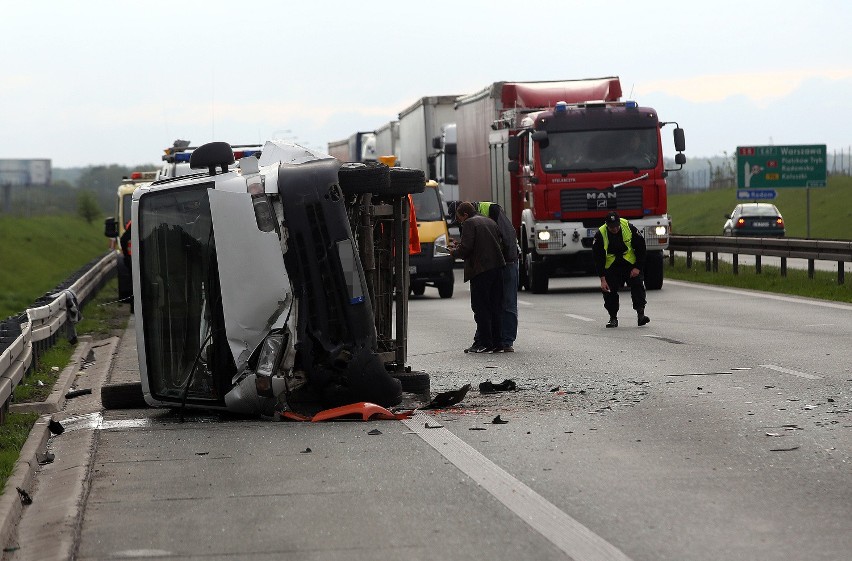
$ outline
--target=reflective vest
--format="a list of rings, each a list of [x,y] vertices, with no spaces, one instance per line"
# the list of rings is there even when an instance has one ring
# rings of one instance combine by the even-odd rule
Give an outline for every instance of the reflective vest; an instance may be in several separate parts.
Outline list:
[[[490,202],[479,202],[478,207],[479,205],[478,212],[482,215],[488,217],[490,217],[489,213],[491,204],[493,204]]]
[[[623,256],[625,260],[631,264],[636,264],[636,256],[632,244],[632,233],[629,227],[629,223],[626,219],[622,218],[620,220],[622,238],[626,247],[626,251]],[[609,253],[608,249],[609,241],[608,236],[609,232],[605,224],[598,228],[602,235],[604,251],[606,255],[605,268],[609,269],[616,259],[616,255]]]

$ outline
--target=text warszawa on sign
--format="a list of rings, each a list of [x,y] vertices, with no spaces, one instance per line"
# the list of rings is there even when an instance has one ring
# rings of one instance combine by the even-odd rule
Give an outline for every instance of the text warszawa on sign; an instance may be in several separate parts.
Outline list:
[[[827,154],[826,145],[791,145],[789,146],[737,146],[737,179],[739,189],[801,187],[826,187],[826,174]]]

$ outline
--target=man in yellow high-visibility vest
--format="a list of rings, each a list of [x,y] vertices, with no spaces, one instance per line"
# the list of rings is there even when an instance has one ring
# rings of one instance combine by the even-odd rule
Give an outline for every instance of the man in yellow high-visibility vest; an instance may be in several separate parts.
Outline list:
[[[634,226],[619,216],[617,212],[613,211],[607,214],[606,220],[595,235],[592,248],[595,267],[600,280],[605,309],[609,312],[610,318],[605,327],[614,328],[618,326],[619,297],[618,290],[626,284],[630,287],[633,307],[636,311],[638,327],[650,323],[650,318],[645,315],[646,295],[644,284],[643,268],[645,263],[646,247],[644,238]]]

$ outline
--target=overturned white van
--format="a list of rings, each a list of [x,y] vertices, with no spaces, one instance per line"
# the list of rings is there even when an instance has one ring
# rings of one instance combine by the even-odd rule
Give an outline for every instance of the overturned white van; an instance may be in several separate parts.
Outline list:
[[[143,394],[148,405],[198,407],[244,413],[272,414],[304,401],[330,406],[364,400],[390,407],[401,402],[401,385],[379,353],[371,298],[338,177],[340,163],[332,157],[290,144],[267,142],[260,156],[242,158],[237,169],[228,170],[234,162],[233,149],[225,142],[202,145],[192,153],[190,165],[205,172],[156,182],[135,192],[132,205],[133,269],[137,338]]]

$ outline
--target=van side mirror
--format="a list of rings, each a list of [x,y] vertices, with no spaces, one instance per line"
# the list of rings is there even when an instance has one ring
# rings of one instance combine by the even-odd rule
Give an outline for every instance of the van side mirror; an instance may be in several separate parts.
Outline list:
[[[520,142],[519,137],[515,136],[509,136],[507,143],[507,153],[509,161],[515,161],[519,160],[520,152]]]
[[[518,161],[516,160],[512,160],[508,162],[507,166],[507,170],[512,173],[516,173],[520,170],[520,165]]]
[[[533,141],[540,143],[547,140],[548,139],[548,135],[547,131],[536,131],[532,133],[531,137]]]
[[[681,152],[680,152],[675,155],[675,163],[682,166],[686,163],[686,156]]]
[[[437,136],[432,138],[432,148],[435,149],[440,149],[441,147],[441,137]]]
[[[116,219],[113,217],[109,217],[105,219],[104,226],[104,235],[109,238],[114,238],[118,237],[118,227]]]

